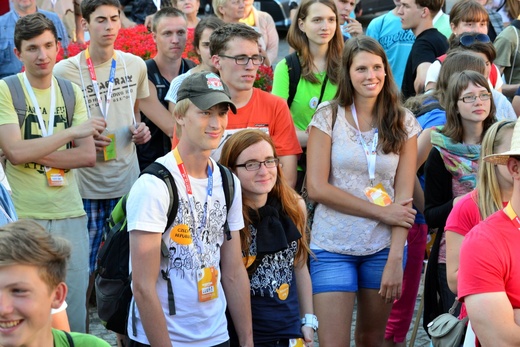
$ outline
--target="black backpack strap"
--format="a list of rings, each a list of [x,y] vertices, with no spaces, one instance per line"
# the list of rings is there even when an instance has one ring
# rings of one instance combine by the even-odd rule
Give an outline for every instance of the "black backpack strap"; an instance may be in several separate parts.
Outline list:
[[[228,214],[234,199],[235,188],[234,185],[234,180],[232,172],[226,167],[222,165],[217,163],[222,177],[222,181],[225,198],[227,211]],[[226,219],[224,226],[224,231],[228,240],[231,240],[231,233],[227,219],[227,214]]]
[[[169,230],[175,219],[178,209],[179,201],[175,182],[169,170],[163,165],[157,162],[153,162],[140,173],[142,174],[150,174],[155,176],[164,181],[167,187],[170,199],[168,210],[168,215],[167,224],[163,233]],[[162,271],[162,277],[166,282],[167,280],[169,312],[170,315],[175,315],[176,313],[174,296],[170,278],[167,272]],[[166,258],[169,257],[169,251],[165,243],[161,241],[161,255]]]
[[[154,59],[149,59],[145,61],[147,68],[147,72],[148,78],[156,88],[157,92],[158,99],[162,102],[164,101],[164,98],[169,88],[169,84],[167,85],[167,81],[164,80],[161,75],[157,65]]]
[[[163,165],[157,162],[153,162],[140,173],[142,174],[150,174],[164,181],[167,187],[169,195],[170,201],[168,211],[168,215],[167,224],[165,229],[163,233],[169,230],[175,219],[177,212],[179,203],[178,199],[177,190],[173,177],[168,169]],[[168,256],[169,254],[167,248],[165,253],[162,249],[163,256]]]
[[[63,79],[58,77],[55,77],[58,83],[65,105],[66,111],[67,123],[68,127],[72,127],[72,121],[75,109],[76,99],[73,88],[72,83],[68,80]]]
[[[69,345],[69,347],[73,347],[75,346],[74,343],[72,336],[67,332],[63,330],[62,331],[65,335]]]
[[[514,20],[509,24],[515,27],[516,29],[520,30],[520,20],[516,19]]]
[[[12,98],[12,102],[15,110],[17,114],[19,122],[19,125],[21,128],[25,119],[27,108],[25,100],[25,95],[20,81],[17,75],[12,75],[7,77],[3,78],[7,85],[9,89]]]
[[[11,75],[3,79],[6,83],[11,94],[13,105],[18,117],[20,127],[22,127],[25,117],[27,109],[26,107],[25,96],[21,83],[17,75]],[[68,127],[71,127],[73,118],[76,100],[72,84],[70,81],[56,77],[65,105]]]
[[[196,66],[196,65],[192,60],[184,58],[182,58],[180,71],[179,75],[182,74],[186,73],[187,71]]]
[[[301,67],[299,59],[297,53],[293,52],[285,57],[286,63],[288,67],[289,81],[289,92],[287,102],[289,108],[290,108],[295,96],[297,88],[301,75]]]

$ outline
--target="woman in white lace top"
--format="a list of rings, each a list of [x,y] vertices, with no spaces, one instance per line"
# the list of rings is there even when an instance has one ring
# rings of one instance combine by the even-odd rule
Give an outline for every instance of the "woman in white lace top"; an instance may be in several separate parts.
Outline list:
[[[414,222],[415,212],[411,206],[417,153],[417,137],[420,127],[412,114],[401,106],[400,97],[383,48],[372,38],[362,36],[348,40],[343,52],[340,82],[335,100],[320,105],[309,126],[307,187],[310,198],[318,202],[311,233],[311,249],[317,257],[311,259],[311,276],[313,284],[314,308],[320,324],[318,333],[321,347],[350,345],[350,335],[354,302],[357,296],[356,346],[379,346],[383,343],[386,323],[393,301],[400,297],[405,255],[405,243],[408,231]]]

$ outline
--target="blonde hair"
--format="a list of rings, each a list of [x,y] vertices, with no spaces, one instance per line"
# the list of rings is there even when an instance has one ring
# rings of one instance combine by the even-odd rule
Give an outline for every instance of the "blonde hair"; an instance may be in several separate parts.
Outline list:
[[[27,265],[37,267],[41,278],[47,285],[49,290],[53,290],[60,283],[65,281],[67,262],[70,257],[71,249],[69,242],[63,238],[55,237],[50,234],[41,226],[35,222],[30,220],[21,220],[5,225],[0,228],[0,269],[3,267],[17,265]]]
[[[508,130],[513,131],[516,121],[502,121],[494,124],[487,130],[482,141],[477,183],[477,197],[473,196],[473,198],[478,205],[482,221],[503,207],[503,202],[496,172],[496,165],[483,160],[485,156],[497,153],[497,148],[504,144],[504,131]]]
[[[173,115],[175,119],[175,134],[179,140],[182,134],[182,130],[178,123],[177,122],[177,116],[185,117],[183,116],[185,116],[188,109],[192,102],[188,99],[184,99],[179,101],[175,104]]]
[[[221,12],[220,14],[219,6],[220,7],[225,5],[227,1],[231,1],[229,0],[212,0],[212,5],[215,15],[219,18],[223,20],[223,16]]]

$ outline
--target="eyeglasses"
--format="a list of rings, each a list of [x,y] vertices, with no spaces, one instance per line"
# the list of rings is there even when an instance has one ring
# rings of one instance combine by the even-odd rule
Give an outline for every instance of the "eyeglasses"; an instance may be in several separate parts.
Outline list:
[[[485,101],[490,100],[491,96],[491,94],[489,93],[483,93],[478,96],[474,95],[470,96],[466,96],[459,99],[457,100],[461,100],[465,103],[473,103],[476,101],[477,97],[482,101]]]
[[[254,65],[262,65],[265,59],[264,57],[260,55],[256,55],[249,57],[245,55],[233,56],[221,55],[219,54],[220,57],[228,58],[230,59],[234,59],[236,64],[239,65],[247,65],[251,60],[253,64]]]
[[[243,164],[235,165],[235,167],[243,167],[248,171],[255,171],[259,170],[262,164],[264,164],[266,168],[273,168],[279,165],[279,159],[277,158],[271,158],[261,162],[252,160],[247,162]]]
[[[459,40],[459,44],[465,47],[470,47],[473,43],[477,42],[486,43],[492,42],[491,41],[488,35],[484,34],[477,34],[475,35],[465,35],[460,37]]]

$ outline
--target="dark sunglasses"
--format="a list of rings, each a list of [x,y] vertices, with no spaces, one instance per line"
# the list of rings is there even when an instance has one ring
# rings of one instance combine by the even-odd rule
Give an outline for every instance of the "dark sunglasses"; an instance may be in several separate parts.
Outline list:
[[[477,42],[486,43],[492,42],[491,41],[488,35],[484,34],[478,34],[474,35],[469,35],[461,36],[459,39],[459,45],[461,45],[465,47],[470,47],[473,43]]]

